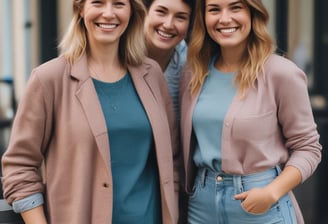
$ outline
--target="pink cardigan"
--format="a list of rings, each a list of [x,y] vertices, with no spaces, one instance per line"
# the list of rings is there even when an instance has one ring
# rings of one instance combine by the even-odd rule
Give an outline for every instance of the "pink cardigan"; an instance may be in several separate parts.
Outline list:
[[[224,172],[231,174],[249,174],[268,169],[278,164],[283,165],[291,165],[299,169],[302,175],[302,181],[306,180],[315,170],[321,159],[321,146],[319,142],[319,137],[313,117],[307,89],[306,76],[294,63],[278,55],[272,55],[268,60],[264,68],[264,74],[260,75],[254,87],[248,90],[244,99],[236,94],[225,118],[222,135],[222,168]],[[182,82],[180,90],[181,98],[181,133],[185,175],[185,186],[187,193],[191,190],[195,173],[195,167],[192,160],[193,151],[195,147],[195,137],[192,132],[192,114],[200,92],[191,97],[188,84],[192,75],[191,71],[187,69],[183,72]]]

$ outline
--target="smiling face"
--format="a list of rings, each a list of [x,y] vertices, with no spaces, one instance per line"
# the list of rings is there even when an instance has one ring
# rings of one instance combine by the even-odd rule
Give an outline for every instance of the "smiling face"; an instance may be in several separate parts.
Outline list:
[[[235,48],[244,49],[246,46],[248,37],[251,31],[251,14],[249,9],[243,1],[239,0],[206,0],[205,11],[205,22],[208,34],[217,44],[219,44],[222,50],[230,48]]]
[[[83,8],[81,12],[81,17],[83,17],[85,26],[87,31],[88,41],[91,46],[100,45],[107,45],[118,44],[121,36],[125,31],[129,23],[131,12],[131,6],[129,0],[86,0]]]
[[[147,42],[150,47],[155,48],[162,50],[172,50],[179,42],[185,38],[187,33],[190,19],[191,10],[189,6],[181,0],[154,0],[148,10],[148,14],[146,18],[145,23],[144,29]]]

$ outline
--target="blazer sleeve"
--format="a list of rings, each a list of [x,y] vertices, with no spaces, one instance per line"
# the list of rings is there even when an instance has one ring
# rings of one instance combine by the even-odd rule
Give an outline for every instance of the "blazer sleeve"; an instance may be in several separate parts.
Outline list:
[[[4,195],[4,197],[10,205],[12,202],[43,191],[43,184],[42,177],[40,173],[40,169],[43,159],[43,153],[44,153],[50,138],[52,117],[51,100],[48,93],[38,77],[38,69],[33,70],[24,95],[20,101],[12,127],[11,135],[8,147],[2,158],[2,169],[3,175],[2,180]]]

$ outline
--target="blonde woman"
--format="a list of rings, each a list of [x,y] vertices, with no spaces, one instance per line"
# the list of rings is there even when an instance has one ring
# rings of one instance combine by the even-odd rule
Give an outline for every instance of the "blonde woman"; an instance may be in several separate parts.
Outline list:
[[[62,55],[40,66],[33,70],[24,97],[21,101],[15,119],[8,148],[2,159],[4,196],[17,212],[21,214],[26,224],[56,223],[77,224],[96,224],[151,223],[176,224],[178,219],[178,192],[179,180],[177,158],[175,114],[161,69],[156,62],[145,57],[145,49],[143,29],[146,10],[141,0],[73,0],[74,13],[71,25],[61,44]],[[42,162],[45,166],[43,180],[39,172]]]
[[[287,224],[304,223],[297,203],[291,192],[294,187],[303,182],[314,172],[321,159],[321,146],[312,113],[307,90],[306,75],[291,61],[273,53],[276,48],[267,31],[268,13],[260,0],[205,0],[196,2],[197,9],[189,46],[187,61],[188,67],[183,73],[183,79],[181,87],[181,131],[184,160],[185,182],[185,189],[188,194],[188,223],[193,224],[211,223],[224,224]]]

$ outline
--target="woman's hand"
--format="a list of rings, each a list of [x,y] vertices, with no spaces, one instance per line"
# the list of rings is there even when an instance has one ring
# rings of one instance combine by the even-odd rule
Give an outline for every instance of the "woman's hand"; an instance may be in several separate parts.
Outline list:
[[[250,213],[257,214],[261,214],[267,212],[276,201],[277,201],[271,193],[265,188],[255,188],[248,191],[235,195],[234,198],[237,200],[241,200],[242,202],[241,204],[244,210]]]
[[[242,206],[246,211],[251,213],[258,214],[264,213],[270,209],[272,205],[278,201],[282,196],[286,194],[290,191],[302,181],[302,177],[300,171],[296,167],[290,166],[286,166],[280,174],[280,175],[275,178],[272,182],[263,188],[255,188],[245,192],[235,195],[234,199],[242,201]]]

